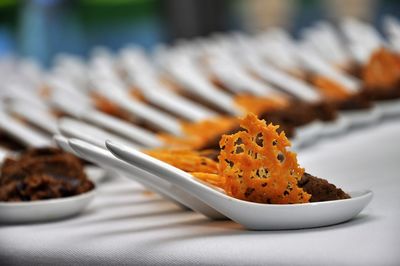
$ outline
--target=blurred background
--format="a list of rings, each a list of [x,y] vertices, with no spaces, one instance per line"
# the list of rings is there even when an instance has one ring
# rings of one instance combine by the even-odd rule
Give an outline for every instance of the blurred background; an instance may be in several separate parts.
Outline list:
[[[361,18],[378,26],[378,23],[384,14],[389,14],[400,17],[400,1],[396,0],[241,0],[24,0],[0,0],[0,56],[12,54],[37,59],[44,66],[49,65],[54,55],[61,52],[83,56],[87,56],[94,47],[102,46],[114,51],[129,44],[136,44],[151,50],[158,42],[170,43],[179,38],[192,38],[198,36],[206,36],[215,32],[219,32],[240,30],[248,32],[256,32],[272,26],[280,26],[286,28],[295,35],[299,30],[318,20],[325,19],[334,21],[346,16],[353,16]]]

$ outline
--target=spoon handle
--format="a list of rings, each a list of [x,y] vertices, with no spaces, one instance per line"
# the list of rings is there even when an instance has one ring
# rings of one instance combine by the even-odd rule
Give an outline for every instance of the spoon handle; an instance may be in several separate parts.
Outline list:
[[[120,91],[120,93],[115,93],[115,90],[108,88],[103,90],[99,91],[101,94],[121,107],[134,115],[145,120],[149,122],[160,129],[173,134],[177,135],[181,135],[182,133],[180,122],[175,118],[163,112],[157,110],[145,104],[134,99],[127,94]]]
[[[174,202],[180,206],[185,206],[206,216],[212,219],[226,219],[224,216],[212,208],[195,198],[184,190],[182,190],[169,182],[143,170],[114,157],[110,152],[101,148],[89,144],[83,141],[73,139],[68,142],[74,150],[86,159],[99,165],[106,166],[114,170],[121,171],[125,173],[129,177],[141,183],[168,199]]]
[[[129,141],[125,139],[92,125],[74,119],[68,118],[62,118],[59,122],[59,129],[63,136],[81,139],[100,147],[105,147],[103,143],[107,140],[116,140],[136,149],[142,148],[137,144]]]
[[[158,147],[163,146],[163,142],[153,133],[145,129],[117,118],[104,113],[98,111],[94,109],[85,111],[81,114],[80,118],[91,123],[99,126],[111,131],[118,132],[119,134],[127,139],[134,141],[148,147]]]
[[[253,56],[249,56],[247,60],[248,66],[259,76],[266,81],[271,83],[276,86],[305,101],[310,102],[315,102],[321,100],[321,97],[313,87],[300,80],[295,78],[284,72],[261,62],[260,60]]]
[[[170,76],[171,77],[182,86],[182,88],[187,90],[208,102],[220,108],[230,114],[235,115],[241,115],[242,111],[235,105],[232,97],[224,92],[219,90],[204,77],[192,66],[192,62],[187,58],[181,58],[179,55],[176,62],[169,62],[164,67]]]
[[[168,90],[161,87],[155,90],[156,87],[143,87],[142,92],[144,96],[147,100],[168,110],[179,116],[181,116],[190,121],[194,122],[203,120],[217,116],[215,112],[208,109],[194,102],[188,100]]]
[[[7,157],[8,151],[4,149],[1,147],[0,148],[0,165],[1,165],[6,157]]]
[[[78,155],[74,149],[69,145],[68,140],[67,138],[59,134],[57,134],[53,136],[53,138],[57,146],[61,149],[67,152],[76,155],[74,156],[78,156]]]
[[[356,92],[360,90],[361,86],[361,82],[355,78],[349,76],[343,73],[342,73],[335,69],[313,52],[308,49],[309,48],[299,46],[299,50],[298,55],[303,64],[314,72],[319,73],[339,83],[346,89],[350,92]]]
[[[10,116],[3,112],[0,112],[0,129],[6,132],[20,141],[24,144],[28,146],[38,147],[47,146],[51,146],[51,140],[44,135],[22,123],[16,119]]]
[[[271,94],[277,94],[277,90],[272,88],[268,85],[263,83],[256,79],[251,76],[237,65],[234,61],[229,59],[225,60],[223,59],[219,59],[218,56],[213,56],[208,59],[207,65],[213,75],[215,75],[227,88],[231,90],[235,93],[249,93],[260,96],[267,96]]]
[[[8,110],[22,117],[31,123],[37,126],[51,134],[57,133],[57,122],[56,118],[51,115],[48,111],[41,108],[37,108],[37,107],[24,101],[15,100],[8,104]]]
[[[157,71],[154,65],[143,51],[136,49],[130,49],[128,48],[121,53],[121,64],[125,71],[127,72],[128,76],[127,80],[140,91],[147,101],[164,108],[179,116],[181,116],[190,121],[197,121],[206,119],[217,115],[216,113],[201,105],[191,101],[179,95],[174,93],[163,85],[159,80]]]

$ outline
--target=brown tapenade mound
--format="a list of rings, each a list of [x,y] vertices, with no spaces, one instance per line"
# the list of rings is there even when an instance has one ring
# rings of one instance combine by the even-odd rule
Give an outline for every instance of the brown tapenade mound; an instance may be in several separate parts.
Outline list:
[[[325,102],[318,103],[314,104],[307,103],[302,101],[293,100],[286,108],[278,110],[275,112],[267,112],[260,115],[260,119],[264,119],[268,122],[274,123],[273,119],[279,120],[281,124],[293,127],[293,128],[305,125],[313,121],[317,120],[328,121],[336,119],[337,114],[332,104]],[[287,136],[289,136],[286,131],[284,128]]]
[[[350,110],[358,110],[367,109],[373,106],[372,105],[372,104],[369,98],[370,98],[364,90],[361,90],[361,91],[352,95],[348,98],[344,100],[335,103],[335,106],[340,110],[345,110],[343,111]]]
[[[298,182],[298,186],[302,188],[307,193],[311,194],[310,202],[317,202],[335,200],[346,199],[351,197],[342,190],[334,185],[329,183],[327,180],[316,177],[311,175],[307,173],[304,173],[300,181]]]
[[[89,191],[94,188],[93,183],[86,177],[81,161],[74,156],[54,148],[41,148],[37,149],[30,149],[20,155],[18,159],[7,158],[4,162],[1,169],[0,184],[0,201],[30,201],[55,198],[67,197],[80,194]]]
[[[400,98],[400,84],[392,88],[387,89],[371,88],[365,87],[364,89],[366,96],[369,99],[375,101],[382,101],[398,99]]]
[[[316,120],[329,121],[336,119],[337,113],[332,104],[324,102],[325,103],[311,104],[296,100],[292,100],[288,107],[274,110],[269,110],[261,114],[260,113],[260,118],[265,120],[269,123],[279,125],[278,132],[285,132],[285,134],[289,139],[295,136],[295,128],[301,126],[308,124]],[[219,150],[219,143],[221,136],[216,136],[215,138],[209,141],[199,148],[201,150],[210,149]],[[241,130],[240,126],[239,125],[224,133],[228,135],[233,134]]]

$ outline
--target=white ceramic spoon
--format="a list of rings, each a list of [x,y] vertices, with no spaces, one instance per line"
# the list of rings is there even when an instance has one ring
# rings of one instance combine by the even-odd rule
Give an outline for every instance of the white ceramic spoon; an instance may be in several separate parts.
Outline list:
[[[89,144],[83,141],[75,139],[70,139],[68,142],[74,151],[82,157],[97,164],[105,166],[115,171],[122,172],[125,176],[142,184],[152,190],[158,193],[164,197],[176,203],[181,206],[184,206],[200,213],[212,219],[226,219],[226,217],[185,191],[171,183],[159,177],[142,170],[114,157],[109,151]]]
[[[83,120],[116,133],[127,139],[135,142],[147,147],[159,147],[165,144],[154,133],[125,121],[104,113],[98,111],[94,109],[88,109],[79,116]]]
[[[96,91],[109,100],[113,102],[123,109],[135,116],[140,118],[150,123],[157,128],[175,135],[181,135],[183,134],[180,123],[178,119],[172,116],[147,105],[146,104],[135,99],[127,92],[120,89],[114,84],[109,81],[104,81],[102,82],[98,82],[95,86],[99,89]]]
[[[337,134],[344,131],[349,127],[353,126],[354,127],[368,125],[377,122],[381,116],[379,111],[375,106],[367,110],[361,110],[341,111],[338,118],[334,121],[330,122],[318,123],[299,129],[298,137],[295,142],[298,147],[309,142],[314,139],[316,135],[328,136],[333,134]],[[344,74],[334,68],[312,51],[303,42],[303,45],[298,45],[295,52],[296,56],[303,65],[312,71],[328,77],[341,83],[351,94],[360,90],[360,81]],[[311,35],[311,37],[316,43],[315,37]]]
[[[244,201],[228,196],[223,192],[196,180],[193,176],[172,166],[144,154],[139,151],[133,151],[123,146],[111,142],[107,142],[106,146],[114,155],[131,164],[148,172],[158,176],[180,187],[234,221],[251,230],[264,230],[295,229],[317,227],[331,225],[347,221],[355,217],[371,201],[373,194],[371,191],[363,191],[351,193],[352,198],[343,200],[321,202],[315,203],[279,205],[271,204],[263,204]]]
[[[347,18],[340,22],[341,29],[344,34],[349,41],[348,45],[349,49],[353,56],[359,63],[363,65],[367,63],[372,52],[382,46],[386,46],[384,41],[375,28],[368,24],[360,21],[353,18]]]
[[[239,42],[242,53],[239,59],[246,68],[251,70],[255,72],[259,77],[268,82],[280,88],[302,100],[308,102],[317,102],[321,100],[321,96],[313,87],[298,79],[282,71],[263,62],[261,58],[255,53],[255,51],[247,39],[245,39],[239,35],[237,39]]]
[[[312,50],[304,43],[299,43],[298,47],[298,51],[297,55],[304,67],[313,72],[317,73],[334,81],[338,83],[349,92],[352,93],[358,92],[361,88],[361,81],[353,77],[343,73],[336,69],[330,65]]]
[[[112,156],[107,150],[78,139],[68,139],[60,135],[55,135],[54,139],[59,147],[68,152],[72,153],[77,156],[88,161],[101,166],[109,172],[115,175],[121,173],[125,176],[128,174],[132,174],[132,172],[127,173],[124,169],[124,165],[126,163]],[[165,195],[163,191],[159,189],[160,185],[158,186],[154,186],[147,184],[149,183],[147,178],[148,174],[144,172],[145,176],[145,180],[141,182],[140,179],[138,182],[152,190],[158,193],[167,199],[173,201],[184,208],[186,208],[167,195]],[[165,183],[162,179],[159,183]]]
[[[176,54],[170,54],[171,58],[163,65],[164,70],[168,73],[171,78],[181,85],[181,87],[196,95],[206,101],[218,107],[232,115],[241,115],[242,111],[235,104],[231,96],[222,91],[217,89],[211,82],[203,76],[201,74],[197,68],[188,56],[178,53]]]
[[[58,132],[56,119],[51,116],[45,110],[41,110],[40,108],[27,105],[22,102],[12,102],[10,108],[14,112],[22,116],[28,120],[33,124],[46,130],[51,134],[55,134]],[[8,123],[7,120],[3,120],[2,123],[7,123],[8,131],[11,134],[15,137],[21,140],[26,146],[40,147],[53,146],[50,137],[44,136],[32,128],[19,123],[19,121],[11,121],[17,124],[10,124],[11,122]],[[86,166],[85,170],[92,181],[98,184],[106,178],[107,174],[104,170],[98,167],[90,166]],[[13,119],[11,116],[9,119]],[[0,116],[1,119],[1,113]]]
[[[397,18],[390,15],[385,15],[383,23],[383,27],[392,48],[393,49],[399,53],[400,51],[400,23],[398,19]]]
[[[241,61],[242,66],[253,71],[265,81],[281,88],[285,89],[287,93],[291,94],[304,101],[309,102],[316,102],[320,99],[320,95],[311,87],[305,83],[274,67],[268,65],[261,61],[254,53],[250,46],[243,38],[239,37],[240,47],[243,50],[242,53],[247,55]],[[314,121],[306,125],[296,128],[296,134],[293,140],[292,140],[294,148],[298,148],[305,145],[307,143],[316,138],[324,132],[324,128],[321,121]],[[231,50],[231,57],[233,54]]]
[[[96,110],[88,101],[79,101],[78,105],[74,103],[71,99],[66,99],[62,93],[56,93],[50,100],[52,106],[61,111],[71,116],[88,122],[110,131],[115,132],[127,139],[148,147],[158,147],[164,145],[162,141],[153,133],[147,130],[118,118]]]
[[[339,39],[338,33],[333,26],[333,25],[326,21],[320,21],[314,26],[305,30],[303,36],[312,46],[315,51],[328,62],[334,66],[342,69],[347,67],[349,63],[351,63],[352,59],[348,52],[344,47],[343,41]]]
[[[352,49],[355,50],[353,54],[356,58],[358,56],[360,64],[366,64],[372,52],[379,47],[386,46],[385,42],[376,30],[370,25],[353,20],[347,20],[341,23],[343,32],[345,33],[346,37],[350,40],[350,44],[356,48]],[[382,116],[387,117],[392,117],[400,115],[400,99],[392,99],[394,100],[380,101],[376,102],[377,107]],[[361,39],[358,37],[363,37]]]
[[[7,104],[7,110],[22,117],[31,123],[51,134],[57,133],[57,119],[49,113],[49,110],[43,109],[31,104],[24,101],[14,99],[14,100]]]
[[[39,94],[37,94],[35,90],[27,85],[20,81],[16,81],[18,82],[11,82],[6,84],[5,83],[3,88],[4,90],[1,94],[2,98],[7,101],[8,100],[18,99],[19,100],[23,100],[27,102],[40,108],[46,108],[46,105],[42,98],[40,98]]]
[[[287,33],[281,30],[276,32],[272,30],[271,34],[267,32],[266,36],[261,36],[259,41],[261,45],[258,49],[259,54],[264,54],[266,48],[270,48],[275,51],[268,51],[267,55],[272,56],[272,60],[286,63],[280,66],[284,71],[299,73],[303,70],[300,69],[301,63],[298,59],[296,54],[298,52],[295,44]],[[296,136],[291,140],[292,144],[292,148],[296,150],[309,144],[320,136],[328,136],[340,133],[346,130],[350,124],[348,119],[341,116],[330,122],[315,121],[295,129]],[[269,72],[268,76],[272,75],[273,79],[276,83],[276,85],[280,84],[284,87],[284,80],[288,79],[296,90],[290,92],[304,101],[308,102],[311,100],[299,94],[307,84],[293,77],[288,78],[288,74],[282,71],[274,72],[275,68],[269,67],[273,70]],[[261,62],[258,62],[259,71],[266,66],[265,64],[261,65]],[[309,86],[308,90],[314,90],[316,89]],[[273,77],[276,73],[277,77]]]
[[[251,69],[266,81],[281,88],[303,101],[310,103],[315,103],[322,100],[316,89],[302,81],[276,68],[266,64],[259,59],[253,52],[249,52],[247,57],[243,59],[243,63],[250,69]],[[306,125],[296,128],[296,135],[294,140],[297,146],[301,146],[320,135],[325,135],[324,128],[321,123],[321,121],[314,121]],[[241,42],[242,49],[249,51],[251,49],[243,39]]]
[[[85,167],[85,171],[88,178],[96,184],[99,184],[103,182],[109,177],[113,176],[114,172],[106,169],[101,164],[101,167],[94,165],[86,165]],[[58,135],[58,134],[53,136],[56,145],[61,149],[74,155],[78,157],[81,157],[69,146],[68,141],[65,137]]]
[[[361,88],[361,81],[345,74],[337,70],[323,60],[317,55],[305,47],[300,46],[298,55],[304,65],[312,71],[318,73],[335,81],[340,83],[349,93],[358,93]],[[339,112],[339,115],[344,116],[348,121],[350,126],[354,127],[363,126],[375,123],[381,118],[381,113],[379,109],[374,105],[373,107],[367,109],[351,110],[344,110]]]
[[[58,125],[60,131],[64,136],[68,137],[81,139],[100,147],[105,147],[104,144],[105,140],[113,139],[119,142],[138,149],[144,148],[143,147],[126,139],[122,138],[107,131],[101,129],[93,125],[88,124],[81,121],[70,118],[61,118]]]
[[[0,149],[0,166],[4,160],[8,155],[8,151],[7,150],[2,148],[1,146]]]
[[[158,74],[154,66],[143,52],[139,50],[139,51],[129,49],[123,51],[120,56],[120,59],[122,67],[127,73],[127,78],[128,82],[139,90],[147,101],[156,105],[162,107],[171,112],[190,121],[200,121],[208,118],[218,116],[215,112],[195,102],[189,100],[173,92],[167,88],[159,81]]]
[[[49,138],[37,131],[24,124],[13,117],[5,113],[0,110],[0,129],[7,133],[11,135],[16,139],[17,139],[27,146],[39,147],[44,146],[50,146],[51,142]]]
[[[228,89],[235,93],[249,93],[254,95],[263,96],[267,96],[273,94],[279,95],[279,93],[268,85],[256,79],[250,75],[243,69],[239,66],[228,56],[221,53],[220,51],[208,50],[206,56],[207,59],[206,66],[211,74],[218,78],[218,80],[224,84]]]

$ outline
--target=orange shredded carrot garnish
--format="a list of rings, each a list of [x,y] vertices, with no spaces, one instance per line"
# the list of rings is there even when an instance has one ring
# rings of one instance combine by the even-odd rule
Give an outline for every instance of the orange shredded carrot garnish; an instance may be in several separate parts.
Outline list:
[[[123,118],[123,119],[127,118],[127,116],[125,112],[117,105],[110,101],[104,97],[96,93],[92,93],[91,97],[92,97],[95,107],[99,110],[103,112],[111,115],[117,117]]]
[[[197,147],[201,146],[201,139],[196,137],[190,136],[180,136],[172,135],[168,133],[161,133],[157,134],[157,136],[165,145],[165,147],[172,148],[193,149],[197,149]]]
[[[134,99],[144,102],[146,101],[144,96],[142,92],[137,88],[133,87],[131,87],[129,91],[130,97],[131,95]]]
[[[161,150],[156,150],[146,151],[147,154],[153,157],[165,162],[182,170],[188,172],[217,173],[218,173],[218,167],[217,163],[211,159],[204,156],[200,153],[192,150],[163,150],[159,149]]]
[[[218,117],[213,119],[205,120],[196,123],[190,122],[182,122],[182,129],[185,134],[183,137],[179,137],[167,134],[158,134],[159,138],[165,142],[167,146],[174,147],[197,149],[201,147],[209,141],[219,137],[219,136],[235,127],[238,123],[238,120],[236,118],[228,117]]]
[[[366,88],[383,89],[392,89],[397,86],[400,82],[400,56],[384,48],[380,48],[372,54],[370,58],[368,63],[363,70],[362,76],[365,83]]]
[[[291,144],[283,132],[279,134],[275,131],[278,127],[271,124],[267,125],[264,120],[258,120],[254,114],[248,114],[245,118],[241,120],[241,126],[244,130],[231,135],[224,135],[220,141],[221,151],[219,158],[219,174],[225,182],[224,187],[227,194],[240,199],[254,202],[283,204],[308,202],[311,196],[298,187],[297,183],[304,173],[304,169],[299,166],[297,162],[296,154],[286,149]]]
[[[205,120],[195,123],[189,123],[183,122],[182,127],[183,131],[189,136],[195,136],[200,138],[204,140],[207,140],[216,136],[220,135],[233,127],[238,124],[238,119],[230,117],[218,117],[213,119]]]
[[[348,91],[335,81],[320,75],[316,75],[311,78],[311,83],[315,85],[320,91],[327,100],[332,101],[338,101],[347,99],[350,95]]]
[[[223,178],[220,175],[211,173],[195,172],[191,172],[190,174],[194,176],[196,178],[214,186],[224,189],[225,182]]]
[[[236,104],[247,112],[255,113],[256,114],[260,114],[267,111],[279,109],[285,107],[288,103],[288,101],[283,98],[273,97],[275,98],[269,97],[269,98],[257,96],[249,95],[239,95],[234,98]]]

